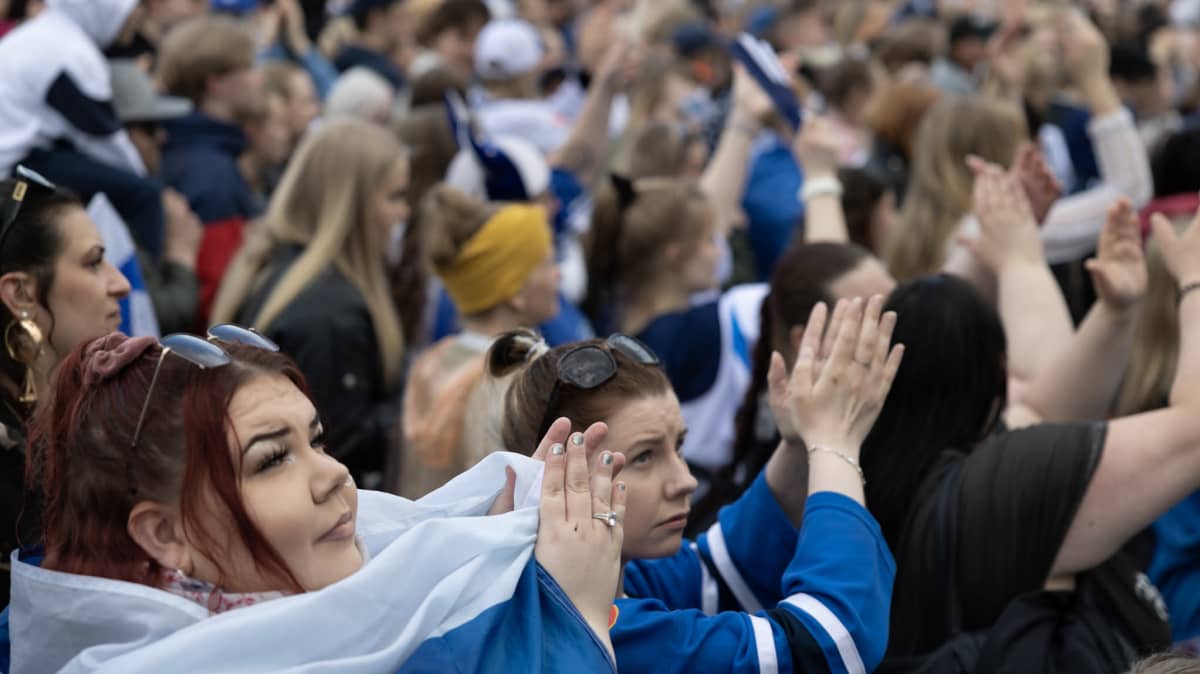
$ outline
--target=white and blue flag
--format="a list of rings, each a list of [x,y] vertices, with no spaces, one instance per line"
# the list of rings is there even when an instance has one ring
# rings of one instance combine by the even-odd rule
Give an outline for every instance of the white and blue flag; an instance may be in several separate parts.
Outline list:
[[[142,274],[135,245],[127,225],[106,196],[102,193],[97,193],[88,205],[87,212],[99,230],[105,247],[105,258],[125,276],[131,287],[130,294],[119,301],[121,316],[121,332],[131,336],[151,336],[158,337],[160,333],[153,305]]]

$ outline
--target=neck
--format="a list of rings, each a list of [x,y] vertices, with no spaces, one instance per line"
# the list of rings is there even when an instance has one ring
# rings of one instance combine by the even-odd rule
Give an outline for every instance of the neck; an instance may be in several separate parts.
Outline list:
[[[537,327],[528,325],[529,321],[518,312],[507,306],[501,305],[485,313],[462,318],[462,329],[490,336],[494,336],[523,327]]]
[[[264,162],[260,162],[258,157],[252,152],[245,152],[237,160],[239,171],[246,182],[254,192],[261,193],[262,191],[261,177],[264,167]]]
[[[367,30],[360,33],[357,38],[356,42],[359,47],[387,56],[388,46],[386,38],[378,31]]]
[[[689,307],[691,294],[685,289],[677,284],[658,282],[639,292],[625,305],[620,323],[621,330],[626,334],[635,335],[639,333],[651,322],[659,316],[684,310]]]
[[[212,99],[211,98],[203,101],[199,107],[200,112],[209,117],[231,124],[236,124],[237,120],[236,116],[231,105],[226,102]]]

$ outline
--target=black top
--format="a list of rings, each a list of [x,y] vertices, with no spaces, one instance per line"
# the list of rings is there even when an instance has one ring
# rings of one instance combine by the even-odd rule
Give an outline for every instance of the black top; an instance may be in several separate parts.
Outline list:
[[[10,594],[10,553],[19,546],[35,544],[41,538],[41,499],[26,495],[24,479],[25,465],[25,440],[22,421],[14,412],[7,401],[0,401],[0,557],[0,609],[8,605]]]
[[[956,571],[963,629],[968,632],[989,628],[1012,599],[1043,588],[1100,458],[1108,427],[1102,423],[1046,424],[992,436],[966,455],[949,451],[924,484],[910,514],[896,554],[898,566],[891,617],[889,656],[921,655],[941,645],[946,630],[945,580],[939,576],[936,549],[936,515],[937,489],[948,462],[963,460],[961,488],[954,503],[958,512]],[[1128,587],[1118,588],[1111,602],[1121,606],[1137,594],[1131,578]]]
[[[390,437],[398,422],[400,403],[396,392],[385,390],[381,356],[366,301],[356,287],[332,267],[313,281],[293,299],[265,330],[265,334],[279,345],[282,351],[294,359],[304,375],[326,431],[328,451],[348,466],[358,479],[368,472],[382,471]],[[238,321],[250,325],[282,276],[303,250],[298,246],[286,246],[277,250],[268,264],[265,283],[256,288],[238,314]]]

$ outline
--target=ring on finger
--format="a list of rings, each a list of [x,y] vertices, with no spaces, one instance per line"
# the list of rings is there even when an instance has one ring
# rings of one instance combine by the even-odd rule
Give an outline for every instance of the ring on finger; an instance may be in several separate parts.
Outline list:
[[[593,519],[597,519],[602,521],[610,528],[614,528],[619,524],[619,520],[615,512],[606,512],[604,513],[596,513],[592,515]]]
[[[872,364],[868,362],[866,363],[856,360],[854,360],[854,362],[862,367],[869,369],[870,369],[871,365]]]

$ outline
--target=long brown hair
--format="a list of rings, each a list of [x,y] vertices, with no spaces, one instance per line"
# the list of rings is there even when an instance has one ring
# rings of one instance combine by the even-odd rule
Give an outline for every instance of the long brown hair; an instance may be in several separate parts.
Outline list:
[[[620,408],[632,401],[671,391],[671,385],[661,367],[641,364],[618,350],[608,348],[603,340],[591,340],[572,343],[547,350],[539,337],[527,330],[519,330],[504,334],[494,343],[487,355],[488,372],[494,378],[510,378],[503,408],[501,436],[506,449],[530,454],[540,442],[541,426],[553,394],[555,398],[554,418],[567,417],[572,423],[572,432],[582,432],[594,423],[607,420]],[[586,345],[594,345],[609,350],[617,362],[617,371],[613,378],[593,390],[583,390],[560,384],[554,394],[558,377],[558,362],[562,355],[574,348]]]
[[[131,338],[116,334],[90,340],[72,351],[58,369],[53,399],[32,421],[30,443],[36,459],[29,463],[28,482],[39,483],[46,497],[44,514],[45,568],[157,586],[162,582],[162,568],[128,535],[128,515],[139,500],[178,504],[187,534],[216,566],[223,579],[227,575],[221,561],[228,558],[218,541],[225,538],[204,523],[215,506],[262,571],[287,590],[303,591],[292,571],[251,520],[238,492],[239,467],[230,453],[228,407],[236,392],[250,381],[263,376],[284,376],[307,395],[305,380],[292,361],[282,354],[237,344],[221,344],[234,360],[224,367],[200,369],[180,358],[168,356],[164,359],[136,448],[129,448],[161,351],[154,345],[117,373],[96,381],[94,360],[105,357]]]

